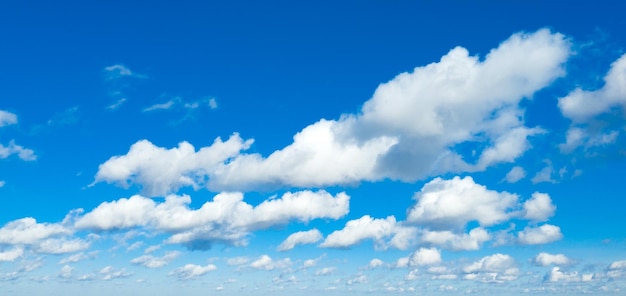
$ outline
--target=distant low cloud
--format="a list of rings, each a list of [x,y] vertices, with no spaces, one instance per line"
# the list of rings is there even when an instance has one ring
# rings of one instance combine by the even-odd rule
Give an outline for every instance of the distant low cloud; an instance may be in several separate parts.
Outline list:
[[[290,235],[278,246],[277,251],[287,251],[293,249],[297,245],[308,244],[312,244],[320,241],[323,237],[320,231],[316,229],[314,229],[307,231],[302,231],[294,233]]]
[[[8,125],[17,124],[18,121],[17,116],[16,114],[7,111],[1,110],[0,111],[0,127],[6,126]]]
[[[523,168],[519,166],[515,166],[509,171],[505,177],[505,180],[509,183],[515,183],[522,179],[526,177],[526,172]]]
[[[175,269],[169,273],[169,276],[174,276],[181,280],[190,280],[206,274],[217,269],[216,265],[210,264],[204,266],[193,264],[187,264],[183,266]]]

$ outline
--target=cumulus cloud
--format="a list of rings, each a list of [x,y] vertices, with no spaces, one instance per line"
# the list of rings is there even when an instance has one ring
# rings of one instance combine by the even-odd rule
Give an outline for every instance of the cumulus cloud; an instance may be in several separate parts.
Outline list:
[[[384,262],[381,260],[377,258],[375,258],[369,261],[368,268],[373,269],[384,265]]]
[[[551,199],[549,195],[544,193],[535,192],[529,200],[525,201],[523,205],[525,213],[524,218],[529,220],[542,222],[547,220],[554,215],[556,208],[553,204]]]
[[[506,173],[505,180],[510,183],[515,183],[520,180],[526,177],[526,172],[523,168],[519,166],[514,166],[507,174]]]
[[[289,257],[281,260],[273,260],[270,256],[266,255],[262,255],[250,264],[250,267],[261,270],[267,270],[282,269],[291,266],[292,263]]]
[[[156,151],[171,151],[140,141],[133,146],[127,155],[117,156],[102,164],[96,176],[96,182],[104,181],[126,185],[136,182],[154,194],[170,193],[182,186],[207,186],[214,190],[234,190],[238,191],[280,186],[315,187],[379,180],[387,178],[408,181],[412,181],[441,173],[478,171],[501,162],[512,162],[530,148],[529,138],[544,131],[539,127],[525,127],[520,102],[564,74],[563,64],[570,55],[570,45],[563,35],[544,29],[536,32],[515,34],[487,54],[484,59],[470,55],[466,48],[456,47],[436,62],[399,75],[376,89],[372,98],[365,102],[358,114],[345,114],[337,120],[321,120],[304,128],[295,135],[291,144],[266,156],[243,153],[249,146],[240,141],[236,148],[215,161],[203,162],[193,153],[160,153],[159,157],[141,157],[146,153],[135,153],[143,147],[149,155]],[[470,144],[479,148],[477,163],[467,163],[454,147],[461,144]],[[215,144],[202,149],[214,149]],[[179,167],[177,163],[186,163],[185,167]],[[157,169],[167,167],[167,172]],[[119,170],[108,170],[112,166]]]
[[[164,266],[179,256],[181,253],[177,251],[170,251],[161,257],[157,257],[150,255],[143,255],[135,258],[130,261],[130,263],[143,266],[147,268],[159,268]]]
[[[479,280],[487,282],[499,282],[508,281],[516,279],[519,273],[519,270],[516,266],[515,260],[511,256],[498,253],[496,254],[484,257],[463,268],[464,276],[465,279],[475,280]]]
[[[60,270],[58,274],[58,277],[66,280],[71,278],[72,277],[72,273],[74,269],[74,268],[67,265],[64,265]]]
[[[100,165],[94,182],[103,182],[115,183],[127,188],[131,183],[137,183],[143,185],[145,194],[152,195],[163,195],[175,191],[182,186],[190,186],[197,188],[204,186],[206,171],[214,170],[223,162],[239,154],[242,149],[246,149],[252,144],[251,140],[244,141],[238,134],[233,134],[226,142],[217,137],[211,146],[202,148],[196,151],[192,145],[186,142],[181,142],[177,148],[166,149],[155,146],[147,140],[143,140],[132,145],[128,153],[122,156],[114,156],[104,163]]]
[[[343,229],[335,231],[326,237],[325,241],[319,246],[326,248],[349,248],[360,243],[365,240],[373,240],[377,247],[384,248],[391,246],[400,249],[407,249],[409,237],[414,235],[416,228],[406,227],[397,223],[394,216],[390,216],[385,219],[375,219],[367,215],[358,219],[348,221]]]
[[[543,252],[541,252],[532,260],[533,264],[540,266],[559,265],[568,265],[572,263],[572,260],[570,259],[566,256],[562,254],[551,254]]]
[[[90,242],[80,239],[45,239],[37,243],[34,248],[35,252],[39,253],[50,254],[64,254],[76,252],[85,250],[90,247]]]
[[[479,227],[472,229],[468,234],[459,234],[449,231],[435,231],[425,230],[421,233],[420,240],[423,243],[430,244],[442,248],[452,250],[479,250],[483,243],[491,239],[491,235],[484,229]]]
[[[409,222],[427,226],[437,229],[458,228],[464,228],[469,221],[476,221],[485,226],[490,226],[510,219],[512,208],[517,204],[518,196],[507,192],[499,192],[487,189],[485,186],[475,183],[473,179],[469,176],[462,179],[458,177],[448,180],[437,178],[424,185],[420,191],[415,194],[414,198],[417,202],[414,207],[409,210],[407,220]]]
[[[537,227],[528,227],[518,233],[518,242],[522,244],[531,245],[540,244],[544,244],[560,240],[563,236],[559,227],[553,225],[547,224]]]
[[[70,235],[72,231],[66,227],[60,224],[39,223],[33,218],[28,217],[12,221],[0,228],[0,244],[17,245],[31,245],[39,242],[47,238],[58,236]]]
[[[249,232],[287,223],[293,220],[305,222],[321,218],[339,219],[348,213],[350,198],[344,192],[334,196],[324,191],[301,191],[294,193],[285,193],[282,197],[267,200],[254,207],[244,202],[242,193],[221,193],[215,196],[212,201],[206,202],[198,209],[190,209],[191,198],[187,195],[181,196],[171,195],[166,197],[164,202],[158,203],[151,199],[137,195],[110,202],[105,202],[77,219],[75,226],[80,229],[106,230],[144,227],[173,234],[166,242],[183,244],[193,249],[206,249],[216,242],[238,245],[245,244],[245,239]]]
[[[439,250],[435,248],[420,248],[410,255],[408,262],[408,266],[415,266],[432,265],[441,263],[442,259],[441,258],[441,254]]]
[[[294,233],[290,235],[278,246],[277,250],[281,251],[285,251],[293,249],[296,245],[305,244],[312,244],[320,241],[323,237],[320,231],[316,229],[314,229],[307,231],[302,231]]]
[[[570,282],[578,282],[582,280],[582,279],[578,274],[578,273],[574,271],[572,272],[565,272],[561,271],[561,267],[555,266],[544,276],[544,281],[551,282],[557,282],[561,281]]]

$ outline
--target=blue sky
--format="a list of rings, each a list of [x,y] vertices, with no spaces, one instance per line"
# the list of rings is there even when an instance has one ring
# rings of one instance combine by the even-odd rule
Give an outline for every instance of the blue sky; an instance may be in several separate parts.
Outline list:
[[[536,1],[496,4],[486,1],[397,1],[391,4],[380,1],[317,2],[313,3],[232,1],[228,3],[115,1],[35,3],[4,1],[0,4],[0,288],[6,295],[49,295],[52,290],[68,295],[223,294],[293,295],[498,294],[504,295],[588,293],[618,295],[626,289],[626,227],[622,226],[625,201],[621,187],[626,161],[626,55],[625,20],[616,1],[553,3]]]

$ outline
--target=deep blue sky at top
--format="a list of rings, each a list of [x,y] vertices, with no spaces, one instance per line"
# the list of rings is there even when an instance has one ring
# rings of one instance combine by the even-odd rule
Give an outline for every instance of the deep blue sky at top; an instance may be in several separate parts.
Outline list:
[[[94,1],[31,2],[9,0],[0,2],[0,107],[18,115],[20,124],[1,130],[2,139],[15,138],[20,144],[34,149],[41,160],[30,164],[12,158],[3,163],[2,178],[8,182],[2,195],[19,198],[2,209],[0,222],[32,215],[43,221],[61,220],[60,213],[75,207],[91,208],[103,201],[129,195],[124,191],[105,184],[83,190],[91,182],[99,164],[115,154],[124,154],[132,143],[145,138],[160,146],[171,147],[186,139],[197,147],[209,145],[218,136],[224,138],[235,132],[257,141],[250,151],[266,155],[289,144],[297,131],[321,118],[337,118],[343,113],[355,113],[372,94],[377,85],[404,71],[436,61],[453,47],[462,46],[482,56],[514,32],[535,30],[544,27],[578,38],[577,42],[608,40],[600,60],[579,62],[593,65],[602,74],[621,52],[611,44],[624,44],[625,34],[617,29],[626,27],[618,1],[583,2],[529,1],[518,3],[487,1],[331,1],[327,3],[292,1],[206,1]],[[191,100],[215,96],[219,105],[219,112],[204,110],[196,114],[181,113],[173,120],[171,114],[141,114],[141,109],[176,96]],[[106,79],[103,68],[114,64],[123,64],[148,78],[129,78],[126,84],[114,85]],[[575,79],[555,91],[552,101],[545,100],[546,113],[528,113],[527,121],[550,122],[550,112],[557,112],[553,99],[572,90]],[[121,97],[114,90],[121,90],[127,101],[118,111],[105,109]],[[63,117],[63,111],[77,106],[79,119]],[[24,208],[24,203],[41,205],[35,208]],[[553,124],[568,125],[562,118]],[[49,213],[50,206],[60,209]],[[179,122],[186,114],[192,117]],[[406,190],[415,192],[420,186]]]

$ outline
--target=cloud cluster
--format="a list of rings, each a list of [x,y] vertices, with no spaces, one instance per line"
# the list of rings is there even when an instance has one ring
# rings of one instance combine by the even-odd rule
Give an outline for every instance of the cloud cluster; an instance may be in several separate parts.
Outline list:
[[[349,207],[349,197],[344,192],[334,196],[324,191],[302,191],[294,193],[286,193],[279,198],[267,200],[256,206],[243,202],[243,193],[220,193],[197,209],[190,209],[191,197],[171,195],[166,197],[164,202],[158,203],[151,199],[139,195],[110,202],[105,202],[94,209],[77,218],[75,225],[78,229],[87,229],[102,231],[142,227],[172,234],[166,242],[182,244],[192,249],[207,249],[217,242],[235,245],[246,245],[246,237],[252,231],[285,224],[293,220],[305,222],[322,218],[338,219],[347,214]]]
[[[15,140],[10,140],[10,141],[7,147],[0,143],[0,159],[4,159],[10,156],[15,154],[21,159],[27,161],[31,161],[36,160],[36,156],[33,150],[24,147],[15,143]],[[4,110],[0,110],[0,127],[16,124],[18,123],[18,119],[16,114]]]
[[[365,102],[359,114],[345,114],[338,120],[321,120],[304,128],[294,136],[293,143],[265,157],[254,153],[243,153],[251,142],[237,139],[237,149],[230,151],[220,159],[197,153],[178,153],[183,147],[168,150],[154,146],[146,141],[137,142],[126,155],[114,157],[102,164],[96,176],[96,182],[104,181],[127,185],[131,183],[141,184],[150,194],[163,195],[183,186],[207,186],[213,190],[234,190],[238,191],[280,186],[314,187],[353,183],[366,180],[396,179],[410,181],[446,172],[467,172],[481,170],[498,163],[513,161],[531,147],[527,138],[545,131],[538,127],[525,127],[520,102],[564,74],[563,65],[570,54],[570,45],[563,35],[544,29],[536,32],[515,34],[494,49],[482,60],[461,47],[454,48],[439,61],[399,75],[376,89],[372,98]],[[460,144],[476,145],[479,158],[473,163],[467,162],[455,149]],[[155,173],[152,163],[156,158],[159,166],[174,167],[167,174]],[[200,150],[220,150],[223,143],[219,141]],[[160,157],[145,157],[137,151],[142,149],[152,156],[159,150]],[[188,164],[183,168],[176,167],[181,163]]]

